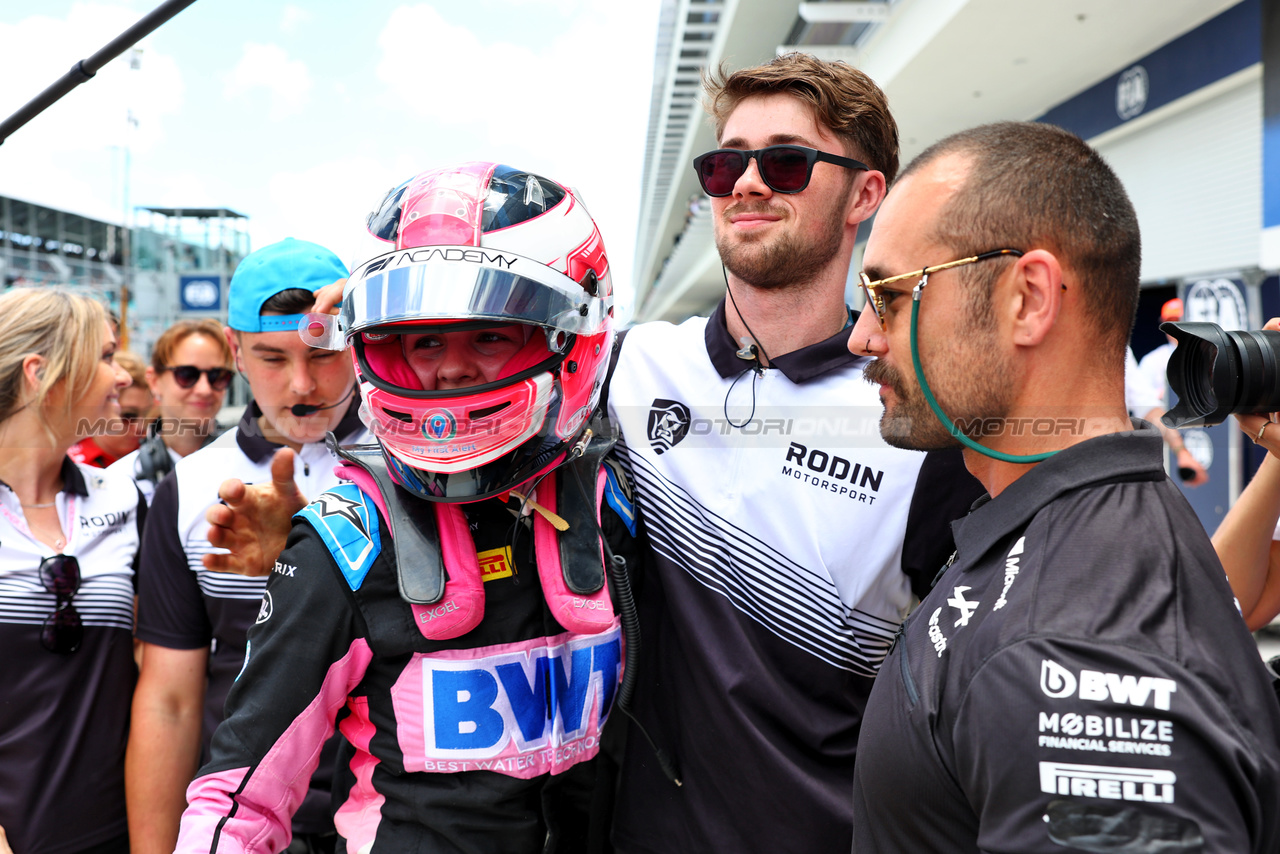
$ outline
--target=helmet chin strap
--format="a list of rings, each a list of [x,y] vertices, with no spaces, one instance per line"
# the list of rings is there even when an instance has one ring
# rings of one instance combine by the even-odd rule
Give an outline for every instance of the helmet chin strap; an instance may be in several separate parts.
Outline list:
[[[948,432],[965,446],[986,456],[1004,462],[1022,464],[1035,463],[1045,460],[1059,451],[1053,451],[1024,455],[1009,454],[984,447],[961,432],[943,411],[932,392],[925,378],[919,353],[917,332],[919,303],[922,289],[927,282],[927,276],[913,290],[910,330],[910,345],[914,372],[920,387],[931,409]]]

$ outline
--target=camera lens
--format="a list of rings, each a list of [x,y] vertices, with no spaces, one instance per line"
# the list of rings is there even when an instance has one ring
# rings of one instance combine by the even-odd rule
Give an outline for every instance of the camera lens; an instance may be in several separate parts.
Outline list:
[[[1170,427],[1205,426],[1221,423],[1231,413],[1248,414],[1280,411],[1280,332],[1267,330],[1253,331],[1227,331],[1213,323],[1181,322],[1165,322],[1159,328],[1178,342],[1166,368],[1169,386],[1178,397],[1178,404],[1161,419]]]

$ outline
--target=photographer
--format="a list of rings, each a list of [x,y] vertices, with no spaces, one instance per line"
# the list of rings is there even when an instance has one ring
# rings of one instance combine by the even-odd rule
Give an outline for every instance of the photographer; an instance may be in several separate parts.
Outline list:
[[[1164,378],[1165,367],[1175,345],[1174,339],[1166,335],[1167,343],[1145,355],[1141,364],[1136,359],[1131,346],[1126,350],[1125,391],[1126,403],[1131,415],[1151,423],[1162,433],[1165,443],[1171,452],[1180,479],[1186,487],[1197,487],[1209,481],[1209,474],[1188,450],[1179,430],[1164,425],[1160,419],[1166,413],[1165,404],[1168,400],[1167,384]],[[1175,299],[1167,302],[1161,309],[1161,322],[1181,320],[1182,314],[1182,301]]]
[[[1250,631],[1268,624],[1280,611],[1280,542],[1274,539],[1280,510],[1280,428],[1275,422],[1276,412],[1269,415],[1239,414],[1235,416],[1241,429],[1254,443],[1266,448],[1268,454],[1252,479],[1211,538]],[[1263,328],[1280,331],[1280,318],[1273,318]]]

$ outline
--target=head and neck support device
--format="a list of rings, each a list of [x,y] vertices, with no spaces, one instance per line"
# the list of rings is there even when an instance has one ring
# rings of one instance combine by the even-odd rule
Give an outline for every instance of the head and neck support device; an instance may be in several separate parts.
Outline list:
[[[342,461],[337,476],[351,482],[326,494],[345,504],[348,512],[327,512],[324,497],[297,514],[313,525],[356,590],[382,548],[374,507],[388,523],[393,540],[400,597],[412,608],[418,628],[425,637],[436,640],[456,638],[474,629],[484,616],[484,597],[481,570],[465,516],[457,504],[425,501],[401,488],[390,476],[382,449],[376,445],[339,447],[331,438],[331,448]],[[532,499],[568,523],[568,530],[560,531],[541,513],[532,514],[535,557],[543,594],[552,615],[569,632],[594,635],[613,625],[614,611],[606,579],[599,524],[605,490],[612,473],[601,463],[615,441],[596,438],[538,482]],[[594,485],[585,496],[577,483]]]

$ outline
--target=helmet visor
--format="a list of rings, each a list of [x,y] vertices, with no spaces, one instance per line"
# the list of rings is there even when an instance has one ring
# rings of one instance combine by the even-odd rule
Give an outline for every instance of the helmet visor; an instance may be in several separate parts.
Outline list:
[[[607,319],[608,301],[591,295],[578,282],[538,262],[510,253],[486,249],[446,246],[398,250],[375,258],[358,268],[348,280],[336,328],[331,319],[313,315],[300,323],[300,332],[310,345],[342,350],[345,338],[370,327],[416,320],[437,321],[487,320],[497,324],[526,323],[572,335],[598,333]]]
[[[386,194],[375,210],[368,215],[366,219],[367,228],[372,235],[382,240],[394,242],[397,234],[402,210],[401,205],[401,200],[412,178],[391,189]]]

